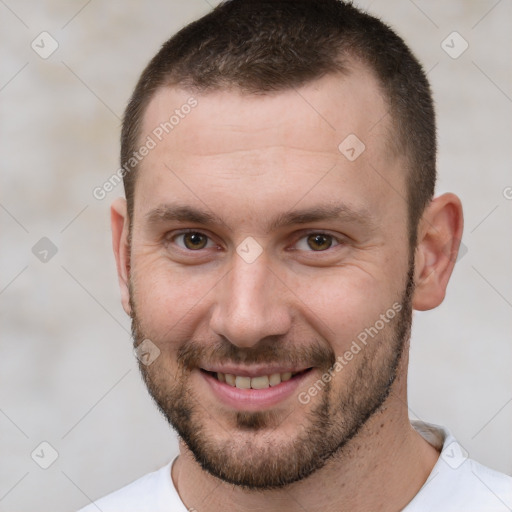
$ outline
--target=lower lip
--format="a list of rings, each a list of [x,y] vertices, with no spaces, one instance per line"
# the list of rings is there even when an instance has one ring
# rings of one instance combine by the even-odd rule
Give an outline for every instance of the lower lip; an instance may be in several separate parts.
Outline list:
[[[300,385],[310,374],[312,370],[308,370],[293,377],[289,380],[281,383],[276,386],[263,389],[240,389],[221,382],[207,372],[200,371],[201,377],[206,381],[216,397],[224,404],[235,409],[247,411],[256,411],[274,406],[285,400],[295,393]]]

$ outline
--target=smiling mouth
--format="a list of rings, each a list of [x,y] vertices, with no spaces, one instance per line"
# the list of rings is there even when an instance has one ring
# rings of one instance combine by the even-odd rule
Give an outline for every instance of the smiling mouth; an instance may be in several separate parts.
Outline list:
[[[277,386],[283,382],[291,380],[312,370],[312,367],[298,372],[292,372],[274,373],[267,375],[261,375],[253,377],[229,374],[229,373],[214,372],[201,369],[202,372],[211,376],[220,382],[239,389],[265,389]]]

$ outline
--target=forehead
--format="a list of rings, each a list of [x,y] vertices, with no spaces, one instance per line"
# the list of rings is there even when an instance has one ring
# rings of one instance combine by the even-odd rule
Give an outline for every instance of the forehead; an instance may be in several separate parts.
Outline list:
[[[225,142],[224,135],[231,130],[240,132],[237,142],[244,149],[255,146],[272,131],[277,131],[281,137],[285,136],[291,142],[301,142],[312,149],[333,149],[344,133],[355,133],[363,139],[385,134],[386,130],[390,131],[391,117],[387,115],[388,107],[373,73],[364,66],[354,62],[346,74],[331,74],[300,87],[262,94],[251,94],[234,87],[196,94],[174,87],[161,88],[154,96],[147,107],[143,120],[142,134],[149,133],[159,125],[169,120],[173,113],[183,107],[192,96],[197,99],[200,108],[193,108],[192,121],[183,124],[203,125],[200,135],[202,147],[195,146],[196,138],[190,138],[191,133],[172,128],[174,142],[185,150],[190,147],[206,153],[212,149],[217,150],[219,141]],[[303,123],[295,124],[298,117],[303,118]]]
[[[223,207],[225,199],[235,202],[237,196],[243,198],[240,204],[247,209],[266,211],[269,203],[281,199],[283,208],[290,207],[292,203],[334,199],[334,195],[344,195],[347,202],[358,203],[363,208],[385,206],[391,195],[405,195],[404,162],[389,149],[392,136],[391,121],[386,102],[373,75],[363,67],[354,66],[347,75],[329,75],[302,87],[263,95],[247,94],[237,89],[228,89],[196,94],[177,88],[163,88],[157,92],[149,104],[144,117],[140,141],[153,140],[154,146],[140,164],[135,197],[139,207],[145,210],[156,203],[164,203],[184,195],[190,200]],[[247,204],[247,193],[255,204]],[[384,186],[386,181],[393,185]]]

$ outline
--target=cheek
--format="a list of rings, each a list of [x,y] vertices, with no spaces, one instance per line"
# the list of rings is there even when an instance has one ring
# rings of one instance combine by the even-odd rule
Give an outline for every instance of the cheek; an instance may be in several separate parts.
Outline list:
[[[388,317],[395,317],[395,310],[400,303],[402,297],[404,276],[401,274],[393,279],[381,271],[381,275],[369,272],[365,269],[348,266],[326,275],[312,279],[296,280],[293,284],[295,292],[300,300],[300,313],[329,343],[336,354],[340,354],[348,350],[354,340],[368,329],[372,329],[377,324],[378,331],[382,330],[382,316],[388,313]],[[386,317],[385,327],[394,323]]]
[[[172,268],[168,262],[150,258],[145,260],[141,258],[133,268],[132,278],[135,307],[138,319],[142,326],[145,334],[164,344],[170,343],[170,340],[177,340],[188,339],[197,327],[200,321],[207,313],[209,293],[213,290],[218,279],[211,273],[201,271],[196,268],[187,270]]]

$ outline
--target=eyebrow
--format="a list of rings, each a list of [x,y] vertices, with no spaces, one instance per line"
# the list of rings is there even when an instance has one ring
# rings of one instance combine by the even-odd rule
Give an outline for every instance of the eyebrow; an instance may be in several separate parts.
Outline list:
[[[280,214],[266,226],[266,233],[285,227],[330,220],[342,221],[359,225],[363,227],[371,228],[375,227],[375,221],[373,215],[365,208],[357,209],[345,204],[326,204],[303,209],[293,210]],[[222,218],[208,210],[181,204],[162,204],[148,212],[145,216],[146,221],[149,226],[172,222],[187,222],[209,226],[229,225]]]
[[[189,222],[206,225],[225,224],[221,218],[206,210],[202,210],[197,208],[184,205],[174,204],[163,204],[149,211],[145,216],[147,224],[156,224],[174,221],[183,222]]]
[[[322,221],[335,220],[358,224],[362,226],[373,227],[374,223],[372,216],[369,211],[363,208],[358,210],[345,204],[327,204],[309,208],[289,211],[279,215],[268,225],[268,232],[283,227],[312,223]]]

